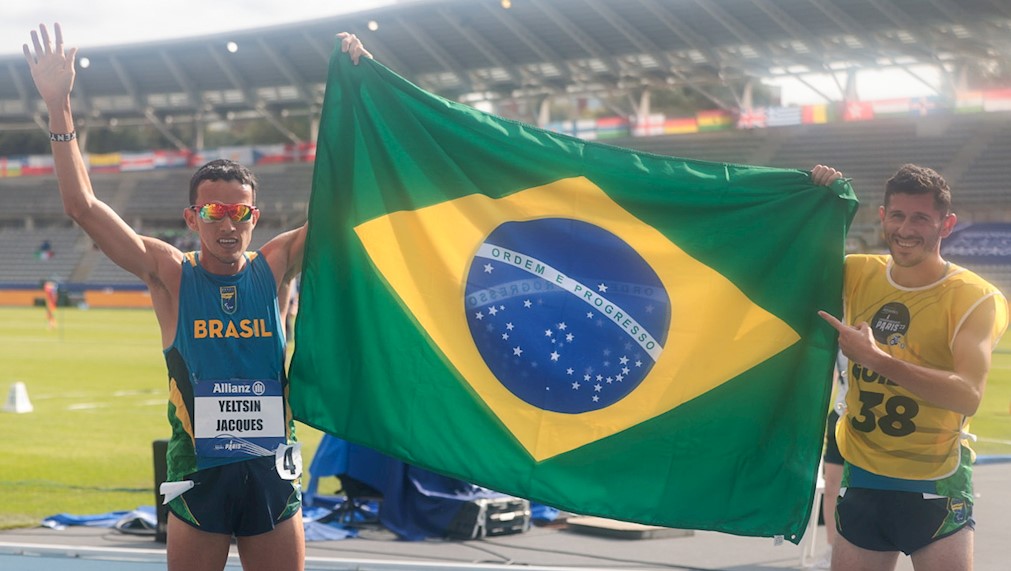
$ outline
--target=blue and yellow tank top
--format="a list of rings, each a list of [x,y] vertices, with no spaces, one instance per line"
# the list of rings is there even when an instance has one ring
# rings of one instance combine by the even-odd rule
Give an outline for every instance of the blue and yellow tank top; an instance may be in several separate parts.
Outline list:
[[[288,386],[285,371],[285,347],[284,326],[279,314],[276,285],[271,269],[259,252],[247,252],[245,267],[235,275],[223,276],[209,273],[199,264],[199,252],[186,253],[182,266],[177,332],[172,345],[164,351],[169,375],[169,393],[168,415],[172,430],[168,451],[168,481],[175,481],[201,469],[273,454],[278,445],[294,442],[294,427],[287,399]]]
[[[946,371],[954,370],[952,343],[968,317],[984,303],[996,303],[996,316],[991,343],[996,344],[1008,325],[1008,303],[1000,291],[971,271],[952,265],[944,277],[925,287],[907,288],[895,284],[890,277],[891,257],[879,255],[852,255],[847,257],[845,267],[845,323],[868,322],[879,347],[894,357],[913,364]],[[972,469],[963,462],[972,456],[966,437],[969,419],[961,414],[926,402],[882,375],[855,362],[849,362],[849,389],[846,396],[846,416],[837,424],[836,433],[840,451],[847,462],[872,474],[909,480],[937,480],[955,475],[959,468]]]

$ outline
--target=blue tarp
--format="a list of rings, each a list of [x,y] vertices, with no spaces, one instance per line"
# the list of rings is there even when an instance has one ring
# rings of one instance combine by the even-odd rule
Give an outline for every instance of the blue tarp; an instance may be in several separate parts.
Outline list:
[[[63,513],[43,518],[41,526],[58,530],[73,526],[103,527],[114,528],[124,533],[148,535],[154,535],[157,523],[156,509],[152,506],[143,506],[131,511],[117,511],[100,514],[84,515],[76,515]],[[320,507],[303,509],[303,522],[306,541],[317,541],[338,540],[355,536],[355,531],[342,528],[341,526],[325,521],[332,515],[333,510]]]
[[[305,504],[312,505],[317,501],[318,478],[327,476],[350,477],[377,490],[383,496],[378,518],[381,524],[402,539],[415,540],[446,536],[463,506],[477,499],[509,498],[504,494],[417,467],[371,449],[325,434],[308,470],[312,477],[304,495]],[[554,519],[557,515],[557,509],[537,505],[537,516],[542,521]]]
[[[69,526],[113,527],[125,533],[147,534],[154,535],[157,524],[156,512],[154,506],[142,506],[132,511],[116,511],[103,514],[85,515],[77,515],[62,513],[44,518],[40,525],[54,529],[62,529]]]

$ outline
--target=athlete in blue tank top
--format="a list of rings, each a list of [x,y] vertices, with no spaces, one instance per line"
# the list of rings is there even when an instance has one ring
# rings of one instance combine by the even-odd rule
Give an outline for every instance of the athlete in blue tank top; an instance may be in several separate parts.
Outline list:
[[[293,439],[293,423],[286,405],[285,338],[278,308],[277,287],[269,266],[259,252],[247,253],[244,268],[234,275],[215,275],[201,268],[198,252],[190,252],[183,261],[179,297],[179,317],[175,341],[165,352],[170,378],[170,403],[169,418],[174,430],[168,456],[168,481],[181,480],[197,470],[260,456],[273,455],[278,445],[289,444]]]
[[[244,570],[282,571],[303,569],[305,549],[299,497],[300,460],[287,408],[283,325],[279,317],[279,291],[287,304],[289,283],[300,270],[307,225],[274,236],[255,253],[246,252],[260,214],[255,205],[256,179],[248,169],[230,160],[214,160],[197,170],[190,182],[188,206],[182,212],[188,228],[199,236],[201,252],[186,254],[162,240],[138,234],[109,205],[96,198],[74,128],[71,100],[77,48],[65,48],[58,23],[52,37],[45,26],[31,32],[31,46],[24,44],[23,51],[37,89],[47,107],[53,159],[64,209],[112,261],[146,283],[160,328],[169,374],[170,393],[169,416],[173,431],[168,457],[170,481],[163,487],[169,506],[167,558],[169,571],[221,570],[225,567],[234,536]],[[357,65],[361,56],[372,57],[353,34],[340,33],[341,49]]]

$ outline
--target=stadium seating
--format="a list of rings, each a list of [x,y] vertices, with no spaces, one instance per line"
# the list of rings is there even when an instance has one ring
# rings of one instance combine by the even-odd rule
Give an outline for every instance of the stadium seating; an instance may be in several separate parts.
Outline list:
[[[39,219],[43,223],[53,222],[47,218],[58,216],[62,219],[63,213],[62,204],[54,177],[10,177],[0,179],[0,222],[5,226],[24,226],[26,218]]]
[[[39,286],[44,280],[68,281],[81,256],[76,245],[81,233],[75,228],[66,225],[62,227],[50,227],[30,230],[6,228],[0,231],[0,283],[28,285],[34,287]],[[51,247],[52,255],[48,259],[40,255],[40,245],[47,240]]]
[[[188,194],[188,184],[193,171],[184,168],[132,174],[104,175],[93,181],[97,193],[99,188],[115,193],[117,200],[121,202],[121,207],[115,209],[129,221],[141,220],[161,224],[178,223],[181,219],[183,209],[189,205]]]
[[[806,169],[818,163],[834,165],[850,177],[862,205],[850,234],[849,249],[879,249],[881,245],[878,235],[876,209],[885,180],[903,163],[912,162],[934,167],[947,177],[955,192],[955,205],[961,221],[1011,220],[1011,198],[1005,173],[1011,146],[1011,113],[989,113],[909,117],[746,130],[730,129],[716,132],[609,139],[603,142],[647,152],[694,159]],[[138,279],[112,264],[102,253],[94,250],[89,239],[65,218],[54,176],[0,177],[0,285],[35,282],[53,277],[91,285],[140,284]],[[95,194],[118,210],[130,224],[147,234],[180,236],[187,232],[181,221],[181,211],[188,204],[187,191],[192,169],[183,168],[118,174],[97,173],[92,176]],[[276,232],[299,225],[305,219],[314,169],[311,163],[280,163],[255,166],[259,183],[257,201],[262,216],[252,247],[257,247]],[[1006,288],[1011,281],[1011,269],[987,268],[988,276]],[[36,250],[43,239],[50,239],[56,255],[48,261],[37,260]]]
[[[292,227],[305,220],[311,190],[313,165],[308,163],[264,165],[255,169],[258,183],[257,204],[261,211],[261,220],[271,223]]]
[[[917,132],[918,122],[910,120],[887,120],[864,124],[850,123],[837,123],[813,126],[801,130],[784,142],[777,153],[768,163],[773,166],[808,168],[816,164],[833,165],[853,180],[854,189],[863,202],[879,200],[884,181],[903,164],[912,162],[933,168],[942,172],[964,143],[966,134],[954,138],[946,133],[921,135]]]
[[[602,141],[603,142],[637,150],[663,155],[702,160],[743,164],[757,164],[756,157],[769,142],[769,132],[765,130],[740,131],[736,130],[716,131],[718,132],[648,137],[632,137]]]
[[[965,190],[965,195],[962,200],[983,205],[997,201],[1006,203],[1011,192],[1011,184],[1008,177],[1008,164],[1011,157],[1011,130],[1007,130],[1006,123],[1002,129],[976,158],[969,167],[960,181],[960,188]]]

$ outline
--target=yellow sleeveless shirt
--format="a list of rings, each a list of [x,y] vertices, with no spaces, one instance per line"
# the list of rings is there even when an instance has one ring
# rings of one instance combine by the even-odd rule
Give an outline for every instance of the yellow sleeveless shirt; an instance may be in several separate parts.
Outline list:
[[[992,334],[992,345],[996,344],[1008,326],[1008,302],[999,290],[969,270],[953,265],[942,279],[925,287],[905,288],[897,285],[890,279],[891,257],[886,255],[851,255],[846,257],[844,292],[845,322],[852,325],[867,321],[880,348],[898,359],[929,368],[950,371],[954,370],[952,344],[961,327],[970,314],[983,303],[996,303],[996,317]],[[839,449],[846,461],[873,473],[894,478],[933,480],[951,475],[959,466],[960,444],[968,427],[968,417],[928,403],[888,379],[853,361],[849,366],[849,385],[846,416],[837,423],[836,432]]]

